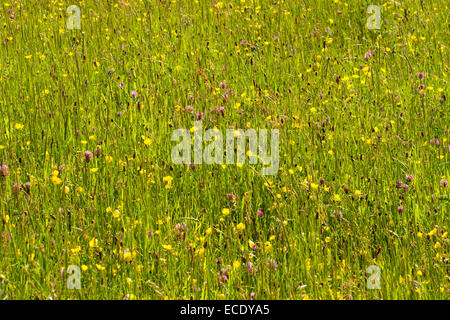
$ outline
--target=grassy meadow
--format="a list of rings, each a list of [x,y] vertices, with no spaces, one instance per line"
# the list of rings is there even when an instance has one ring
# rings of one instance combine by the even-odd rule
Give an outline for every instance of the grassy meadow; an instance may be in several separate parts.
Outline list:
[[[449,102],[449,1],[265,0],[104,0],[53,1],[1,0],[0,9],[0,299],[446,299],[450,299],[449,248],[450,113]],[[175,165],[171,158],[171,133],[180,127],[194,131],[194,121],[201,118],[204,129],[279,129],[279,171],[274,175],[260,175],[261,164]],[[366,27],[369,4],[381,7],[381,24],[379,30]],[[80,29],[68,27],[70,5],[80,7]],[[68,266],[78,266],[80,287],[71,289],[67,282],[72,274]]]

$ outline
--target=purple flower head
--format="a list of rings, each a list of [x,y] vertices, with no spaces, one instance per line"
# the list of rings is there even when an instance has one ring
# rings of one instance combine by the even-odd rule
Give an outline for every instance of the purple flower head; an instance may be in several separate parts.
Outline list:
[[[6,177],[9,175],[8,168],[9,167],[5,164],[2,164],[0,170],[1,176]]]
[[[444,187],[447,187],[448,185],[448,181],[445,179],[441,179],[440,181],[440,185]]]
[[[397,180],[396,182],[396,186],[399,190],[403,185],[403,182],[401,180]]]
[[[265,213],[261,210],[258,210],[257,214],[262,217],[264,214]]]
[[[337,213],[335,209],[333,212],[334,216],[338,218],[338,219],[342,218],[342,213],[339,209]]]
[[[185,107],[185,110],[188,112],[193,113],[194,111],[193,107],[189,105]]]
[[[124,88],[125,86],[124,82],[121,82],[119,85],[120,88]]]
[[[418,76],[420,79],[424,78],[424,75],[421,71],[420,73],[419,71]]]
[[[254,300],[255,298],[255,294],[253,291],[250,295],[251,299]]]
[[[200,113],[200,112],[196,114],[196,120],[201,120],[203,118],[204,114],[205,113]]]
[[[86,162],[88,163],[93,160],[93,153],[89,151],[85,151],[84,155],[85,159]]]
[[[220,83],[220,87],[222,88],[226,88],[227,86],[226,81],[225,83],[224,81]]]
[[[404,208],[402,206],[398,206],[398,210],[400,213],[404,211]]]
[[[364,58],[366,60],[367,60],[371,58],[373,53],[371,50],[369,50],[365,53]]]
[[[133,98],[137,98],[137,92],[134,90],[131,91],[131,95]]]
[[[97,147],[95,150],[95,153],[98,159],[99,158],[102,156],[102,152],[101,148]]]
[[[22,186],[23,190],[27,193],[30,194],[31,188],[31,183],[29,182],[27,182],[23,185]]]
[[[412,174],[406,174],[405,179],[407,182],[413,182],[414,180],[414,178]]]

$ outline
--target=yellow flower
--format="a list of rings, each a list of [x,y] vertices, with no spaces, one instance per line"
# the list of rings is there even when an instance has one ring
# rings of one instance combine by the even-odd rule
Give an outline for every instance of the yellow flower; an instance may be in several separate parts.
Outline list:
[[[98,242],[99,241],[95,238],[92,238],[89,242],[89,246],[92,248],[97,246]]]
[[[105,267],[101,266],[103,265],[97,264],[96,263],[96,268],[100,271],[101,271],[105,270]]]
[[[266,241],[264,247],[265,247],[265,251],[269,252],[272,251],[273,247],[271,243],[268,241]]]
[[[57,185],[61,184],[62,180],[57,176],[53,175],[50,180],[51,180],[51,182],[56,185]]]
[[[127,262],[131,261],[132,260],[132,256],[131,252],[125,252],[123,256],[124,260]]]
[[[106,157],[105,155],[105,160],[107,163],[111,163],[113,160],[113,158],[112,157],[107,155]]]
[[[210,227],[208,228],[207,228],[205,232],[207,236],[208,235],[212,234],[212,228]]]
[[[87,271],[88,270],[88,266],[84,265],[82,265],[81,268],[82,271]]]
[[[115,218],[119,218],[120,214],[120,212],[117,208],[113,213],[113,217]]]
[[[14,128],[18,130],[22,130],[24,127],[24,125],[19,123],[16,123],[14,126]]]
[[[162,246],[164,249],[169,251],[172,250],[172,246],[169,244],[165,245],[162,245]]]
[[[431,237],[432,236],[436,235],[437,231],[437,228],[435,228],[429,232],[428,235],[429,236]]]
[[[240,222],[237,226],[237,229],[241,231],[245,230],[245,224],[241,223]]]
[[[334,194],[333,199],[335,201],[341,201],[341,198],[339,194]]]
[[[236,261],[233,262],[233,269],[238,269],[241,265],[241,263],[240,262],[236,260]]]
[[[99,169],[97,168],[91,168],[90,171],[91,173],[95,173],[98,172]]]
[[[143,136],[142,137],[143,141],[144,139],[144,143],[147,147],[148,146],[151,144],[151,139],[147,137]]]
[[[79,246],[76,247],[72,249],[71,248],[71,252],[74,254],[77,253],[81,251],[81,247]]]
[[[222,210],[222,214],[225,215],[229,215],[230,214],[230,210],[227,208],[223,208]]]
[[[166,189],[170,189],[172,185],[172,183],[173,177],[169,176],[165,176],[164,178],[163,176],[163,182],[167,183],[166,184],[165,187]]]

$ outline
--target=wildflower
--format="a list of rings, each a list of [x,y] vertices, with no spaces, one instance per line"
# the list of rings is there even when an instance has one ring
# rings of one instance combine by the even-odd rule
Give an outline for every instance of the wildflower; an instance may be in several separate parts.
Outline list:
[[[241,231],[245,230],[245,224],[241,223],[240,222],[237,226],[237,229]]]
[[[341,219],[343,215],[341,211],[339,209],[337,213],[335,209],[333,212],[334,216],[340,219],[340,217]]]
[[[258,210],[257,214],[262,217],[264,214],[265,213],[261,210]]]
[[[444,187],[447,187],[448,185],[448,181],[445,179],[441,179],[440,181],[440,185]]]
[[[254,300],[255,298],[255,294],[253,291],[250,295],[251,299]]]
[[[238,269],[241,265],[242,264],[238,261],[234,261],[233,264],[233,269]]]
[[[19,123],[16,123],[14,126],[15,129],[18,130],[22,130],[24,127],[24,125]]]
[[[30,194],[31,190],[31,184],[30,182],[26,182],[23,186],[22,184],[22,189],[28,194]]]
[[[333,200],[337,202],[342,200],[341,199],[341,198],[339,194],[334,194],[333,199]]]
[[[373,53],[373,51],[369,50],[365,53],[364,58],[366,60],[367,60],[371,58]]]
[[[85,159],[86,162],[88,163],[93,160],[93,153],[89,151],[85,151],[84,155]]]
[[[5,164],[2,164],[0,168],[0,170],[1,176],[6,177],[9,175],[8,168],[9,167]]]
[[[225,215],[229,215],[230,214],[230,210],[227,208],[223,208],[222,210],[222,214]]]
[[[172,246],[169,244],[165,245],[162,245],[163,248],[168,251],[172,250]]]
[[[165,186],[166,189],[170,189],[172,187],[172,183],[173,177],[169,176],[165,176],[164,178],[163,176],[163,181],[166,185]]]
[[[131,91],[131,95],[133,98],[137,98],[137,92],[134,90]]]
[[[404,211],[404,208],[402,206],[398,206],[398,210],[400,213]]]
[[[190,113],[192,114],[194,111],[193,107],[189,105],[185,107],[185,110]]]
[[[407,182],[413,182],[414,180],[414,179],[413,175],[409,174],[406,174],[405,179]]]
[[[96,268],[100,271],[101,271],[105,270],[105,267],[101,266],[103,265],[97,264],[96,263]]]
[[[419,71],[418,76],[420,79],[424,78],[424,75],[421,71],[420,73]]]
[[[120,213],[120,212],[117,208],[113,213],[113,215],[112,213],[113,217],[117,219],[118,217],[119,219]]]
[[[92,238],[89,242],[89,247],[90,247],[92,248],[97,246],[98,242],[99,241],[95,238]]]
[[[97,158],[100,158],[102,155],[102,151],[100,147],[97,147],[95,150],[95,154]]]
[[[124,253],[123,257],[126,262],[130,262],[132,260],[132,256],[131,252],[128,251]]]
[[[428,236],[432,237],[430,236],[433,236],[437,234],[437,228],[435,228],[429,232],[428,235]]]

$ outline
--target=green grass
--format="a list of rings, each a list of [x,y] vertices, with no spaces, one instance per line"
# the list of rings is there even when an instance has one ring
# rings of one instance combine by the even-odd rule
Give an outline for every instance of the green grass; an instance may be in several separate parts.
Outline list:
[[[127,6],[114,1],[2,1],[0,9],[0,163],[8,166],[9,176],[0,175],[0,299],[249,299],[252,292],[260,299],[449,299],[448,265],[449,189],[444,180],[450,180],[448,79],[449,63],[449,1],[386,1],[250,1],[130,1]],[[186,165],[173,165],[171,133],[177,128],[192,128],[197,112],[204,112],[203,128],[278,129],[280,133],[280,169],[275,176],[260,176],[259,165],[197,165],[193,171]],[[83,266],[80,291],[66,287],[68,265]],[[368,5],[381,5],[381,30],[367,30]],[[81,30],[67,30],[67,6],[81,6]],[[366,285],[368,266],[379,265],[381,290],[369,290]],[[93,161],[86,163],[84,153],[88,150],[94,154]],[[396,188],[398,179],[410,186],[408,190]],[[223,106],[224,115],[209,111]],[[374,52],[369,59],[363,58],[370,49]],[[193,115],[184,109],[189,105],[194,109]],[[407,173],[413,176],[412,183],[405,180]]]

